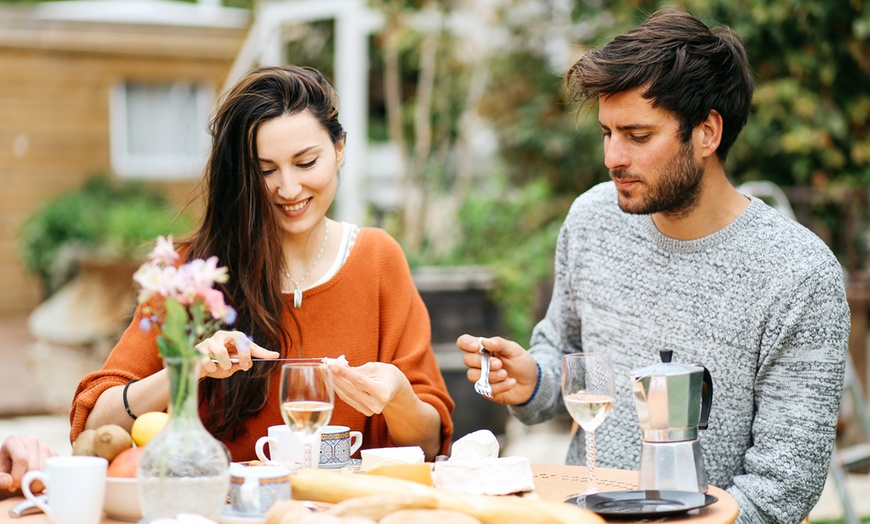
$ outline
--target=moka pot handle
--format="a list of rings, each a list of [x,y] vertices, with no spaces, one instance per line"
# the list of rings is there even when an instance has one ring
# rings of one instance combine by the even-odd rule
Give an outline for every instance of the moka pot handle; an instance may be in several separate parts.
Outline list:
[[[701,397],[701,407],[700,420],[698,425],[698,429],[707,429],[710,411],[712,405],[713,389],[712,375],[706,367],[700,366],[703,370],[703,377]]]

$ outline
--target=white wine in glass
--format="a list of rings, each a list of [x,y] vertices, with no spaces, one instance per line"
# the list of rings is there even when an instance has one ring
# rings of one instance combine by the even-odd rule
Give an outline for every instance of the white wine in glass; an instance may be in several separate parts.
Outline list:
[[[584,431],[586,436],[587,486],[585,490],[566,501],[585,507],[585,499],[587,495],[598,492],[595,476],[595,446],[594,433],[606,418],[613,403],[615,389],[612,363],[608,353],[577,353],[564,356],[562,364],[562,387],[563,399],[569,413]]]
[[[317,468],[319,464],[319,454],[313,454],[313,445],[317,442],[317,449],[320,449],[318,430],[329,422],[334,407],[334,394],[332,376],[328,366],[317,359],[295,359],[282,366],[280,393],[282,417],[289,428],[303,444],[303,468]]]

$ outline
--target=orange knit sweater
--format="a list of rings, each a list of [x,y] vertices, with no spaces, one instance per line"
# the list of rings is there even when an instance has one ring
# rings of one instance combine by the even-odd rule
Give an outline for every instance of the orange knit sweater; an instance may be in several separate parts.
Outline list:
[[[414,285],[407,262],[398,243],[381,229],[361,228],[355,244],[343,266],[328,282],[304,292],[304,306],[294,311],[301,327],[304,346],[300,357],[337,357],[344,354],[352,367],[373,361],[392,363],[405,373],[419,398],[435,407],[441,416],[442,453],[447,453],[453,430],[451,415],[454,405],[450,397],[431,348],[431,331],[428,312]],[[108,388],[151,375],[164,367],[158,355],[154,332],[142,332],[139,327],[139,310],[100,370],[86,375],[77,388],[70,413],[71,441],[84,429],[86,419],[100,395]],[[280,377],[280,371],[272,377],[268,403],[258,415],[246,421],[246,433],[233,440],[224,440],[235,461],[255,460],[254,446],[257,439],[266,434],[268,426],[285,424],[280,414],[278,397]],[[348,426],[363,433],[363,449],[393,445],[383,415],[366,417],[336,397],[331,423]],[[286,320],[294,340],[299,340],[299,334],[288,314]],[[292,293],[286,298],[292,308]]]

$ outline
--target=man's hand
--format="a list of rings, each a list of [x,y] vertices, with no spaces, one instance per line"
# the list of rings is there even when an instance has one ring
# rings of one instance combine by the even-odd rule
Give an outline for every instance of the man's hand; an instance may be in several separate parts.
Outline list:
[[[15,435],[10,435],[0,448],[0,499],[20,493],[22,478],[27,471],[36,470],[42,470],[46,458],[57,455],[58,454],[35,437],[26,437]],[[36,481],[30,488],[35,492],[40,491],[44,488]]]
[[[483,338],[465,334],[458,338],[456,344],[459,349],[463,351],[463,363],[468,366],[467,377],[470,382],[476,382],[480,377],[480,357],[478,352],[481,342],[492,355],[489,379],[493,393],[493,400],[499,403],[512,405],[521,404],[529,400],[534,392],[538,377],[538,370],[534,359],[525,349],[515,342],[499,337]]]

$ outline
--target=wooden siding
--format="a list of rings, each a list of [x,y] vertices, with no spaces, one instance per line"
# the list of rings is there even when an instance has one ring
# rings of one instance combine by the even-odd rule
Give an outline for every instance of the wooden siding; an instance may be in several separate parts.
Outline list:
[[[117,82],[125,80],[150,81],[206,81],[220,88],[244,36],[244,30],[205,31],[198,35],[190,30],[159,30],[131,32],[129,28],[105,28],[85,32],[36,27],[28,33],[0,30],[0,171],[0,314],[27,313],[42,300],[38,280],[27,273],[17,251],[18,231],[24,220],[44,201],[78,187],[94,173],[110,173],[109,142],[109,90]],[[196,180],[156,183],[180,208],[186,200]],[[178,54],[170,53],[174,46]]]

